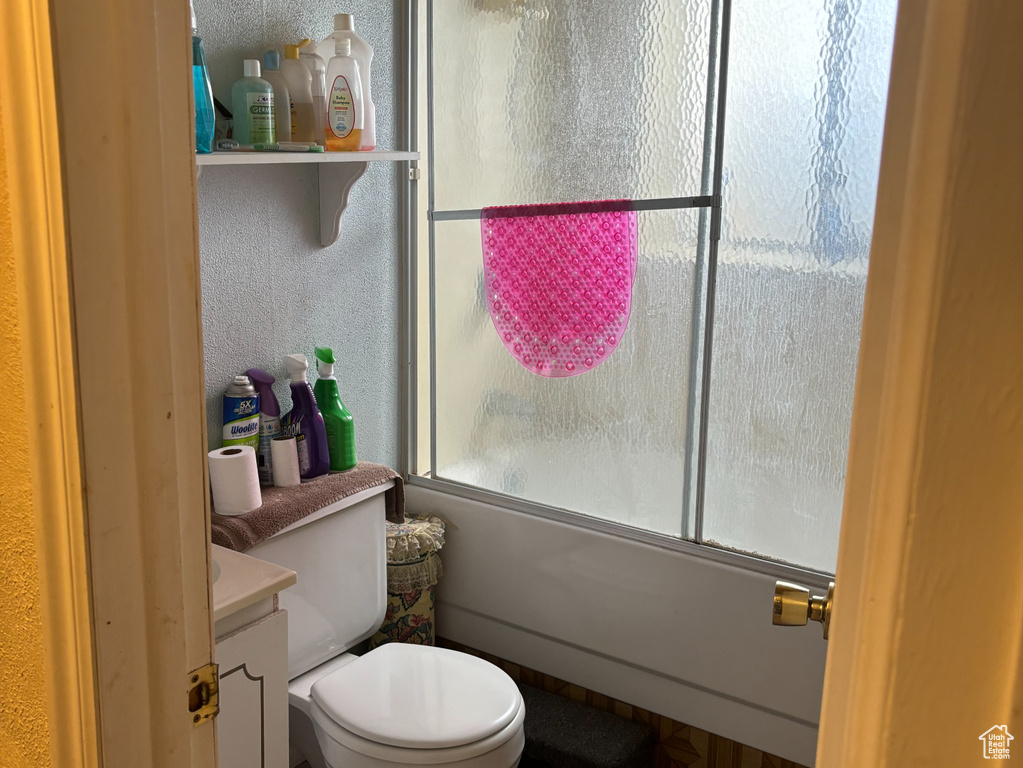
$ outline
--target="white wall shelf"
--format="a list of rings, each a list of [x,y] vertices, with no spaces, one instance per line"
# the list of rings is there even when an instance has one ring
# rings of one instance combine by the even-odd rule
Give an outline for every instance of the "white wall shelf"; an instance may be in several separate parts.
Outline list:
[[[335,243],[340,233],[341,217],[347,206],[350,192],[355,183],[365,173],[369,162],[390,162],[415,161],[419,159],[419,152],[397,151],[346,152],[307,153],[291,152],[241,152],[233,151],[196,155],[197,173],[201,173],[204,167],[216,166],[303,164],[317,163],[319,176],[319,212],[321,245],[325,247]]]

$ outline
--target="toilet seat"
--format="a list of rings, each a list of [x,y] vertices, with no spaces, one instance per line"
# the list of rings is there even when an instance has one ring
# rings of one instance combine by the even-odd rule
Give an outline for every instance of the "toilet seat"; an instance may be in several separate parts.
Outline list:
[[[314,719],[332,739],[356,752],[398,762],[451,762],[491,751],[514,736],[524,717],[524,707],[517,686],[503,671],[478,657],[434,647],[393,643],[384,645],[318,679],[311,688],[311,713]],[[437,759],[410,760],[409,752],[427,752]],[[402,758],[386,757],[385,753],[402,754]]]
[[[314,700],[311,704],[310,714],[317,727],[321,748],[328,765],[379,768],[383,766],[435,765],[471,768],[489,768],[516,765],[524,747],[524,727],[525,708],[521,705],[513,721],[502,730],[476,742],[453,747],[436,749],[406,748],[382,744],[361,737],[336,724]]]

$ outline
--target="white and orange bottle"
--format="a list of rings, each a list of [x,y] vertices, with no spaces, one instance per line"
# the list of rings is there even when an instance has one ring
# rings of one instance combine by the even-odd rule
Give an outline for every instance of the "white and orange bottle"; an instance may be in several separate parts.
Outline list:
[[[326,62],[334,55],[337,38],[346,37],[351,40],[351,55],[358,63],[364,103],[364,125],[362,133],[361,150],[366,151],[374,149],[376,144],[375,117],[375,107],[373,101],[371,87],[371,69],[374,51],[367,41],[354,32],[355,23],[353,15],[343,13],[334,15],[334,33],[317,44],[317,52]]]
[[[326,70],[326,109],[325,146],[327,151],[356,151],[360,149],[365,118],[364,102],[358,63],[351,55],[351,41],[346,38],[336,39],[335,56],[331,58]]]

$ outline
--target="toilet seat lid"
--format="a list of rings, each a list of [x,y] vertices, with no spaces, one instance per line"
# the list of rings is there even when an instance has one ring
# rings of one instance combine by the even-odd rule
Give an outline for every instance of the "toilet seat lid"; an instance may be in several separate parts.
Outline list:
[[[521,695],[512,679],[497,667],[481,659],[451,650],[389,642],[317,681],[312,687],[311,697],[332,720],[347,730],[376,743],[408,748],[437,749],[465,745],[485,738],[509,726],[522,706]]]

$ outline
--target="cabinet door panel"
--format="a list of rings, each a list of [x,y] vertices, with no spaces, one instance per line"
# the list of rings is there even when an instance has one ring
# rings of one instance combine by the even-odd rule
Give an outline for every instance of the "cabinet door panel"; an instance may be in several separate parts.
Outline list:
[[[216,658],[220,671],[220,713],[217,719],[218,768],[288,768],[287,614],[282,609],[217,641]]]

